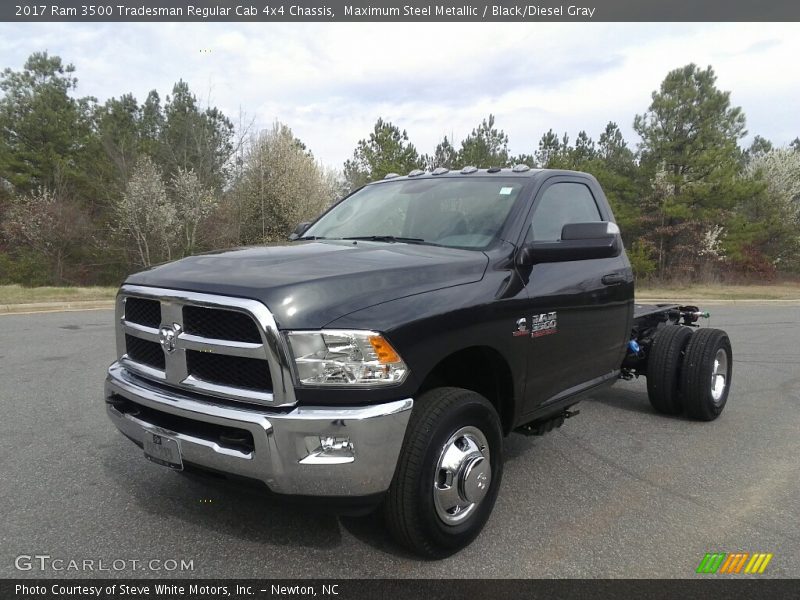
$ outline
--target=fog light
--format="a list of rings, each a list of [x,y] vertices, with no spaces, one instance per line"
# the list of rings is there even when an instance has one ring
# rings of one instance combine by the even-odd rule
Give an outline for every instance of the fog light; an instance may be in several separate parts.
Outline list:
[[[307,436],[305,440],[306,449],[309,454],[299,462],[302,464],[344,464],[353,462],[355,459],[354,448],[353,444],[348,436],[332,436],[324,435],[322,436]]]
[[[352,456],[353,445],[349,437],[340,437],[327,436],[319,438],[320,446],[325,453],[349,452]]]

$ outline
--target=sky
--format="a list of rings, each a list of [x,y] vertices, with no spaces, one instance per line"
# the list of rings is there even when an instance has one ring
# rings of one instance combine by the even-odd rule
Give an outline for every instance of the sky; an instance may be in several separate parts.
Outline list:
[[[141,103],[150,89],[157,89],[163,98],[182,77],[204,104],[219,106],[236,124],[240,120],[265,129],[276,119],[289,125],[322,163],[338,168],[350,157],[358,140],[367,137],[379,115],[406,130],[420,153],[431,153],[444,134],[458,142],[491,112],[509,137],[512,154],[535,152],[542,134],[551,128],[572,138],[582,129],[596,140],[610,119],[618,123],[632,147],[639,141],[631,125],[636,114],[647,110],[651,96],[669,70],[691,62],[716,69],[719,88],[730,91],[733,104],[744,108],[750,139],[756,133],[784,146],[800,134],[800,79],[796,65],[800,50],[800,24],[738,23],[725,24],[497,23],[294,23],[290,24],[176,23],[4,23],[0,25],[0,68],[20,69],[31,52],[46,50],[75,65],[79,95],[91,95],[102,101],[131,91]]]

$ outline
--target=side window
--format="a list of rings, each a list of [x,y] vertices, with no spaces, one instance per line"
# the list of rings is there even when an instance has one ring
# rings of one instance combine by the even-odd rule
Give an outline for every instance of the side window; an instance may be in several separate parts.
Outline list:
[[[534,211],[527,239],[535,241],[560,241],[562,228],[565,224],[601,221],[602,219],[596,203],[588,187],[584,184],[563,182],[554,184],[545,190]]]

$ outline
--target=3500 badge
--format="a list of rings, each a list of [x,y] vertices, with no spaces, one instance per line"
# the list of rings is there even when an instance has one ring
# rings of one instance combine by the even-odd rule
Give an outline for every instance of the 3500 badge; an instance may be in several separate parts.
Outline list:
[[[524,336],[537,337],[557,333],[557,311],[538,314],[531,317],[531,322],[529,327],[527,318],[520,318],[516,323],[517,329],[511,334],[516,337]]]

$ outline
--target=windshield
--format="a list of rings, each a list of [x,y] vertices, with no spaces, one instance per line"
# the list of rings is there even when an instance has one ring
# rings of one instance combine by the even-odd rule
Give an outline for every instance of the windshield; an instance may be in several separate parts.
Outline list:
[[[405,241],[471,249],[485,249],[498,235],[525,182],[520,179],[492,177],[488,178],[452,178],[405,180],[368,186],[339,203],[305,232],[302,238],[331,239],[370,238],[375,237],[382,241]]]

